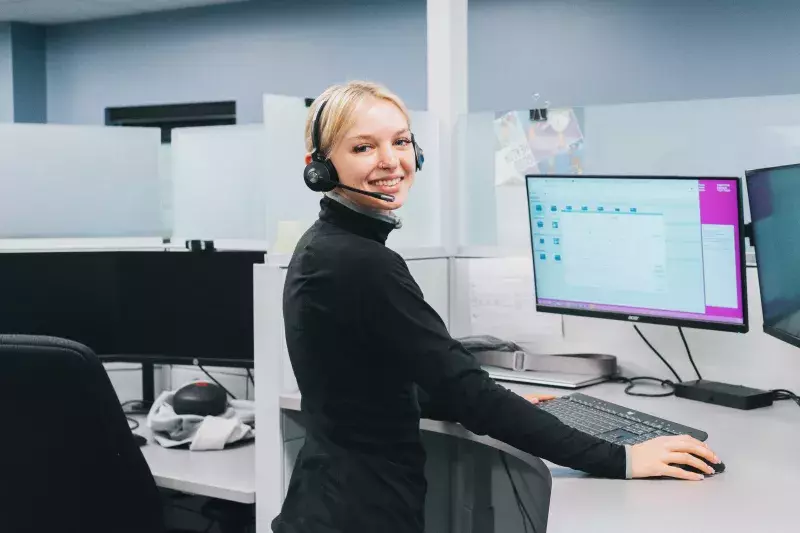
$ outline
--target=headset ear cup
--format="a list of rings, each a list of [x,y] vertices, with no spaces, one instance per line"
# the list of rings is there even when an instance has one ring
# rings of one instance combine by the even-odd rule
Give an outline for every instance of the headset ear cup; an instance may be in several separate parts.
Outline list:
[[[422,169],[424,162],[424,152],[420,146],[414,140],[414,146],[416,166],[416,170],[419,171]]]
[[[321,192],[326,192],[332,190],[335,186],[335,182],[330,179],[330,173],[329,168],[326,162],[313,161],[305,167],[304,174],[304,180],[306,184],[312,191]]]
[[[330,159],[326,159],[323,163],[325,166],[327,171],[328,179],[335,184],[339,183],[338,173],[335,167]],[[330,188],[332,189],[335,187],[333,186]]]

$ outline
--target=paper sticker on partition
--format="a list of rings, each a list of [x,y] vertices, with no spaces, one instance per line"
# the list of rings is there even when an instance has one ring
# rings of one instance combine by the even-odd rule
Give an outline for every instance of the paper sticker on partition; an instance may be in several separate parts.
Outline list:
[[[521,342],[546,337],[563,337],[562,317],[559,315],[536,312],[532,264],[531,257],[505,257],[501,258],[484,258],[468,260],[469,270],[470,319],[471,335],[492,335],[503,339]]]

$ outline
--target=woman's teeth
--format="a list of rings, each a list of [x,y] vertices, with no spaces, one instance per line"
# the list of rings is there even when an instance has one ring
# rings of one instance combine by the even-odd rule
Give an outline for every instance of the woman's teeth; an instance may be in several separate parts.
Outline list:
[[[384,186],[389,187],[397,185],[401,180],[401,178],[393,178],[395,179],[385,180],[378,180],[373,182],[373,184],[380,186]]]

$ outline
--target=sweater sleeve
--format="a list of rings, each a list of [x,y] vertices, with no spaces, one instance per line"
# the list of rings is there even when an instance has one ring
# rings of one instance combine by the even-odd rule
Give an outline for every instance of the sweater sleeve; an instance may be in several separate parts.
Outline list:
[[[498,384],[483,370],[472,355],[457,341],[451,337],[440,317],[427,303],[403,260],[395,254],[375,254],[362,268],[363,320],[374,340],[425,394],[423,415],[458,422],[473,433],[490,436],[533,455],[557,464],[605,477],[626,478],[626,448],[578,431],[560,422],[557,418]]]

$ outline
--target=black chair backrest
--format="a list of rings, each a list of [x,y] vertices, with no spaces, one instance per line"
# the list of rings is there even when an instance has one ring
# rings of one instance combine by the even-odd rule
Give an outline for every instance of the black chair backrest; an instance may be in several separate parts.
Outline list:
[[[81,344],[54,337],[0,334],[0,532],[27,533],[159,533],[164,530],[160,496],[149,468],[133,438],[118,398],[104,368],[92,350]]]

